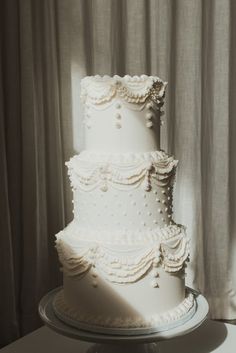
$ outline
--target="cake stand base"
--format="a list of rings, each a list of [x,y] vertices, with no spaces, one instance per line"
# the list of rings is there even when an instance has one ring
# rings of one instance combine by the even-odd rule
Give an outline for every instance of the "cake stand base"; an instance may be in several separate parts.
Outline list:
[[[39,313],[41,318],[47,326],[58,333],[75,339],[98,343],[103,343],[101,344],[90,347],[87,353],[116,353],[120,352],[125,353],[127,347],[127,352],[133,351],[137,353],[141,352],[150,353],[158,353],[158,346],[156,342],[184,335],[192,331],[202,324],[202,323],[206,318],[209,308],[206,299],[199,293],[192,289],[190,289],[195,297],[197,308],[195,313],[190,320],[179,326],[167,331],[156,333],[137,335],[115,335],[96,333],[78,329],[68,325],[59,319],[54,313],[52,304],[55,296],[61,289],[61,287],[59,287],[50,292],[42,298],[39,304]],[[130,348],[135,345],[135,349]]]

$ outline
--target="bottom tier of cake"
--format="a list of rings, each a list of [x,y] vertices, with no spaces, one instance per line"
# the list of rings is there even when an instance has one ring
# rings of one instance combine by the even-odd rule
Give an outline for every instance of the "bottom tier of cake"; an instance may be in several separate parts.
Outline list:
[[[148,275],[137,282],[124,285],[111,283],[101,276],[97,279],[96,286],[92,286],[93,280],[92,274],[88,273],[79,280],[75,277],[64,276],[64,289],[59,292],[54,300],[54,310],[57,316],[68,324],[83,329],[96,332],[116,334],[140,334],[165,331],[173,328],[188,321],[195,313],[196,307],[194,296],[185,289],[183,280],[181,274],[169,274],[160,268],[158,282],[158,287],[154,288],[150,285],[150,278]]]
[[[74,221],[61,232],[57,236],[56,244],[64,275],[63,291],[58,294],[54,301],[54,308],[57,316],[71,325],[98,332],[130,334],[162,331],[167,330],[183,323],[195,313],[195,302],[192,294],[185,291],[185,265],[189,255],[188,242],[184,228],[179,225],[173,225],[163,228],[157,228],[152,231],[139,233],[135,232],[105,233],[83,229]]]

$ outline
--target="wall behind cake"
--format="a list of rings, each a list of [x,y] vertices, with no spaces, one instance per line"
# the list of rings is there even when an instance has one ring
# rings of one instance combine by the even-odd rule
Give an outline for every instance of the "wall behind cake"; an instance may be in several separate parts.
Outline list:
[[[79,98],[80,92],[80,80],[84,75],[103,74],[135,75],[144,74],[157,75],[169,82],[167,91],[165,109],[165,123],[162,130],[162,148],[180,160],[175,191],[175,218],[177,222],[187,225],[192,242],[192,261],[189,268],[187,282],[205,294],[210,304],[211,317],[222,319],[236,319],[236,219],[235,215],[236,191],[236,160],[233,153],[236,148],[236,101],[233,96],[236,88],[235,48],[236,30],[236,4],[234,0],[211,1],[197,0],[131,0],[55,1],[5,0],[0,4],[2,43],[0,79],[1,135],[0,201],[1,209],[0,266],[2,270],[0,278],[1,333],[0,344],[3,345],[40,326],[37,310],[38,302],[43,294],[61,283],[56,253],[54,249],[54,234],[64,227],[72,218],[71,195],[64,162],[83,148],[82,110]]]

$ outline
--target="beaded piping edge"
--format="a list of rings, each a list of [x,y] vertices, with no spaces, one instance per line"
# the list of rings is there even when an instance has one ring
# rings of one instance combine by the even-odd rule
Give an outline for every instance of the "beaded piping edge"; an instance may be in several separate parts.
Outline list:
[[[90,76],[86,77],[81,80],[81,98],[84,103],[88,101],[92,104],[97,105],[108,102],[114,98],[117,95],[122,99],[130,103],[143,103],[149,99],[158,105],[162,105],[166,87],[167,83],[162,81],[159,77],[155,76],[146,76],[148,75],[134,76],[132,77],[127,75],[123,77],[116,75],[112,77],[106,76],[102,76],[97,75],[95,76]]]

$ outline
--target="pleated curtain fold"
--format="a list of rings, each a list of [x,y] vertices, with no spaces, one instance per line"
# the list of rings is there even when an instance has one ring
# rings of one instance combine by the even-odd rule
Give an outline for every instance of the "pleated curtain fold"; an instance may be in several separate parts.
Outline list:
[[[80,98],[80,79],[86,75],[104,74],[157,75],[168,82],[165,104],[165,115],[161,138],[162,148],[179,160],[174,196],[174,217],[177,223],[185,224],[191,241],[191,261],[188,269],[187,284],[201,291],[209,301],[211,318],[236,319],[236,147],[236,64],[236,2],[232,0],[89,0],[52,1],[6,0],[0,3],[0,79],[0,150],[1,156],[0,179],[1,232],[0,241],[0,321],[0,345],[6,344],[41,325],[36,309],[40,298],[51,289],[61,284],[61,276],[54,244],[54,235],[72,219],[71,193],[64,162],[83,149],[83,128]]]

